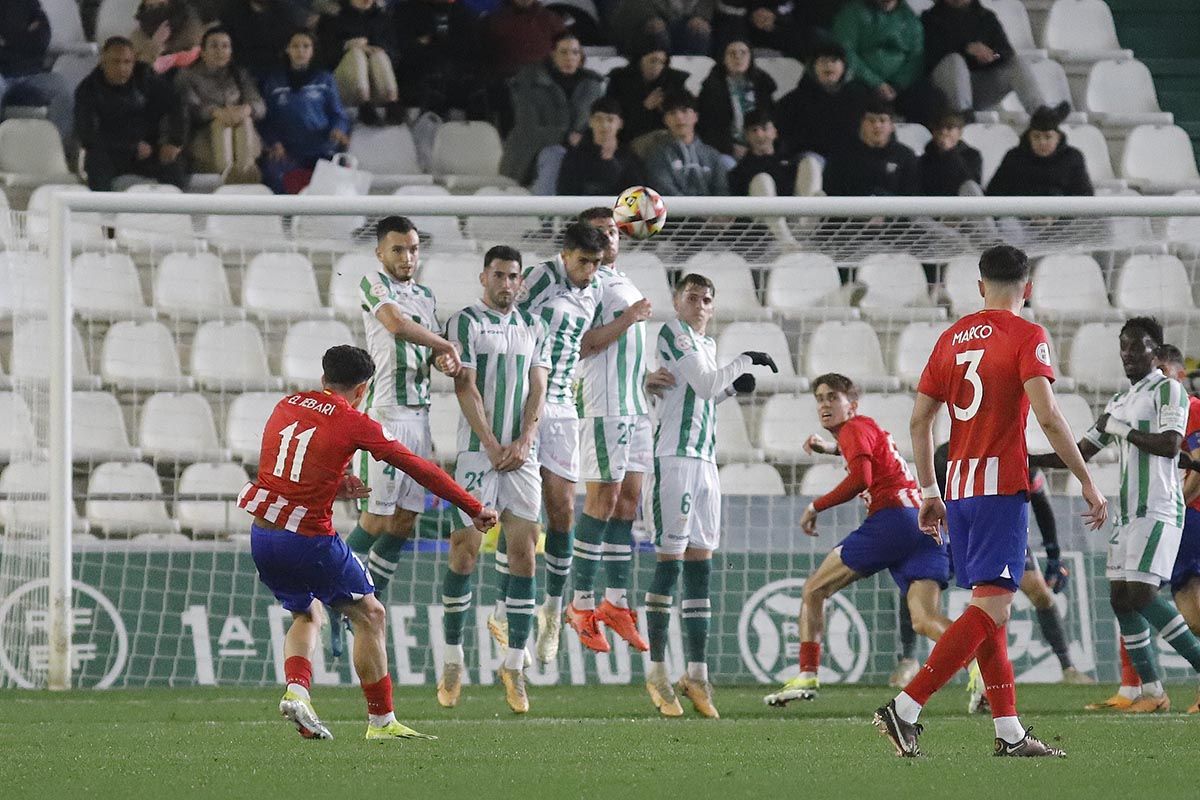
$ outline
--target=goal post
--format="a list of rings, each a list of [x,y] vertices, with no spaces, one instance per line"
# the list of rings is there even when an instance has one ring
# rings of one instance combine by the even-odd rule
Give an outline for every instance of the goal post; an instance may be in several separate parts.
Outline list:
[[[855,270],[871,254],[900,252],[922,264],[944,297],[930,301],[929,308],[946,307],[943,265],[1003,239],[1027,247],[1033,256],[1104,252],[1121,255],[1191,253],[1186,262],[1189,278],[1200,276],[1200,233],[1171,240],[1168,221],[1189,218],[1200,228],[1200,196],[1079,198],[667,198],[667,230],[647,242],[623,243],[623,254],[653,256],[675,275],[690,264],[704,264],[703,255],[734,253],[753,271],[762,314],[722,317],[720,294],[717,314],[722,323],[777,321],[797,351],[823,317],[818,311],[801,313],[803,332],[765,302],[769,263],[792,254],[824,254],[848,281],[840,301],[854,309],[871,287],[862,285]],[[346,220],[346,224],[323,227],[314,240],[298,240],[299,223],[292,224],[290,236],[276,240],[254,231],[223,240],[214,230],[149,234],[139,240],[156,261],[173,250],[234,252],[242,269],[261,250],[319,252],[328,265],[349,252],[369,250],[370,221],[391,214],[452,220],[476,246],[449,246],[435,235],[423,259],[454,251],[482,258],[481,243],[508,241],[528,254],[553,255],[561,225],[586,207],[612,204],[610,197],[547,197],[508,195],[408,195],[345,197],[61,192],[50,196],[44,242],[31,238],[25,246],[45,253],[50,267],[45,352],[48,364],[44,430],[47,465],[47,665],[43,684],[55,690],[73,686],[72,636],[77,623],[72,607],[75,575],[73,537],[79,481],[71,431],[87,421],[74,418],[73,323],[80,299],[72,294],[73,259],[89,247],[77,244],[80,221],[99,219],[105,230],[94,249],[122,253],[128,242],[113,232],[118,215],[163,215]],[[778,677],[780,667],[762,654],[769,649],[751,605],[758,603],[773,620],[781,615],[754,580],[799,597],[792,555],[816,556],[830,541],[813,544],[786,527],[803,474],[819,464],[752,436],[747,445],[782,474],[788,497],[728,502],[742,527],[731,534],[741,574],[730,572],[714,586],[737,594],[744,606],[713,632],[722,643],[721,666],[749,680]],[[190,604],[182,611],[170,609],[175,622],[149,626],[195,646],[189,657],[210,665],[195,667],[194,680],[201,683],[222,681],[221,667],[211,670],[213,637]],[[852,318],[872,322],[894,348],[907,322],[953,320],[953,314],[924,315],[875,295],[876,308]],[[1081,627],[1090,647],[1100,631],[1104,607],[1093,594],[1080,601]],[[1193,316],[1167,296],[1146,306],[1191,335]],[[865,615],[894,613],[884,575],[869,584]],[[774,387],[779,396],[803,396],[806,378],[798,352],[789,369],[795,381]],[[889,365],[874,390],[885,398],[912,391]],[[232,585],[249,586],[243,564],[216,559]],[[843,509],[829,517],[829,526],[846,533],[859,511]],[[1116,319],[1064,313],[1063,330],[1075,331],[1081,323]],[[866,667],[844,664],[846,675],[879,677],[878,658]],[[1098,379],[1079,392],[1094,409],[1103,399]],[[1061,478],[1060,520],[1077,503]],[[231,673],[252,682],[268,674],[242,665]],[[149,660],[183,647],[174,643],[156,648]],[[481,581],[491,582],[489,559],[480,559]],[[1115,270],[1105,266],[1105,289],[1114,291]],[[889,646],[895,631],[888,629],[873,650]],[[150,667],[132,683],[161,679]],[[1076,553],[1077,565],[1084,568],[1090,554]],[[851,613],[843,623],[852,627],[860,619]],[[438,308],[443,321],[456,308]],[[1200,353],[1200,337],[1186,343]],[[0,601],[14,586],[0,585]],[[761,417],[763,403],[746,413]]]

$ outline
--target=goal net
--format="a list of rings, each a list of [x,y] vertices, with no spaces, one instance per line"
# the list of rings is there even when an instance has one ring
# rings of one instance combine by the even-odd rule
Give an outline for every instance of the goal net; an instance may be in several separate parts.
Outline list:
[[[261,685],[281,681],[286,614],[257,580],[249,551],[249,518],[231,503],[256,466],[263,422],[284,392],[318,385],[321,352],[336,343],[364,343],[359,280],[376,268],[372,223],[386,213],[408,214],[423,235],[419,280],[435,293],[440,321],[477,299],[482,253],[494,243],[515,245],[530,265],[556,253],[560,228],[580,210],[612,199],[407,195],[336,200],[125,193],[74,197],[67,230],[51,224],[45,204],[0,219],[0,686],[45,687],[51,658],[50,541],[70,541],[69,684],[78,687],[214,684]],[[1120,321],[1136,313],[1154,313],[1191,362],[1200,354],[1200,316],[1193,291],[1200,262],[1200,201],[1193,197],[1074,199],[668,199],[668,228],[644,243],[624,240],[618,263],[655,306],[648,338],[673,314],[670,286],[684,272],[704,273],[717,284],[714,334],[722,359],[747,349],[769,351],[781,369],[751,397],[720,405],[717,454],[723,485],[722,544],[714,563],[710,663],[717,683],[776,682],[794,674],[798,644],[797,614],[804,578],[865,513],[858,501],[820,515],[818,537],[805,537],[796,523],[810,499],[836,485],[843,473],[839,459],[805,454],[802,442],[820,429],[808,379],[825,371],[845,372],[866,390],[859,407],[893,434],[902,455],[911,459],[908,425],[915,382],[935,339],[954,318],[979,308],[977,254],[999,240],[1022,246],[1037,263],[1028,317],[1046,326],[1055,345],[1059,400],[1078,437],[1124,380],[1116,345]],[[389,613],[389,658],[399,684],[433,684],[440,669],[442,589],[452,517],[431,497],[384,601]],[[1074,665],[1109,681],[1117,676],[1116,631],[1103,574],[1106,536],[1081,529],[1079,487],[1065,474],[1049,474],[1049,490],[1070,583],[1055,600],[1064,618]],[[852,585],[829,604],[823,682],[883,683],[897,661],[899,594],[887,574]],[[592,655],[568,630],[559,662],[531,673],[533,684],[640,681],[645,662],[619,641],[609,656]],[[49,378],[57,358],[49,311],[58,300],[49,277],[65,267],[70,279],[70,449],[56,453]],[[1009,647],[1021,681],[1057,681],[1061,673],[1027,599],[1017,596]],[[491,683],[501,659],[484,625],[496,579],[490,554],[476,572],[474,620],[465,637],[469,681]],[[435,373],[431,415],[436,460],[451,466],[459,411],[449,380]],[[69,466],[70,537],[49,525],[54,470]],[[640,605],[653,565],[653,551],[639,522],[632,595]],[[324,647],[315,662],[317,682],[349,684],[354,678],[347,658],[333,661]],[[1118,478],[1114,459],[1106,452],[1095,461],[1101,486],[1113,497]],[[668,656],[674,673],[683,671],[682,636],[674,619]],[[1164,645],[1161,660],[1173,679],[1190,673]],[[951,588],[942,601],[952,617],[963,608],[967,593]],[[337,507],[336,524],[345,535],[357,514],[347,502]],[[1049,450],[1035,423],[1027,433],[1032,452]],[[1036,526],[1030,546],[1043,553]]]

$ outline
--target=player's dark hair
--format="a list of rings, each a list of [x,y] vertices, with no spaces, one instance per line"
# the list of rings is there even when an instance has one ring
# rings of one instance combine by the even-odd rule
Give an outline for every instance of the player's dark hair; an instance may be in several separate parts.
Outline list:
[[[372,378],[375,373],[375,365],[367,350],[351,345],[338,345],[328,349],[321,360],[325,381],[332,386],[345,390],[351,389]]]
[[[681,277],[675,286],[674,291],[676,295],[684,291],[690,286],[707,288],[715,298],[716,290],[715,285],[712,280],[705,276],[695,273],[687,273]]]
[[[111,50],[118,47],[125,47],[131,49],[135,49],[132,41],[128,38],[124,36],[112,36],[105,40],[101,48],[101,53],[106,53]]]
[[[495,245],[488,250],[485,254],[483,262],[485,271],[495,260],[514,261],[520,266],[522,266],[522,254],[516,249],[507,245]]]
[[[387,235],[394,232],[404,235],[416,230],[415,226],[409,218],[397,215],[392,215],[379,220],[376,224],[376,232],[377,242],[381,242],[385,239]]]
[[[996,245],[985,250],[980,259],[979,266],[981,278],[986,281],[1004,284],[1025,283],[1030,277],[1030,267],[1028,259],[1023,250],[1009,245]]]
[[[835,392],[843,394],[850,400],[858,400],[860,395],[859,387],[849,378],[841,374],[831,372],[819,376],[812,381],[812,388],[814,395],[821,385],[825,385]]]
[[[561,249],[565,251],[574,250],[601,253],[607,248],[608,242],[607,237],[598,229],[586,223],[577,221],[566,226],[563,232]]]
[[[596,220],[609,220],[613,219],[613,208],[602,206],[596,206],[584,210],[578,214],[577,221],[581,223],[586,223]]]
[[[1136,332],[1145,336],[1149,336],[1156,347],[1161,346],[1164,338],[1162,326],[1156,318],[1147,316],[1136,316],[1127,320],[1120,330],[1120,335]]]
[[[1177,346],[1170,344],[1162,344],[1155,350],[1155,357],[1160,363],[1176,365],[1182,367],[1185,363],[1185,359],[1183,353]]]

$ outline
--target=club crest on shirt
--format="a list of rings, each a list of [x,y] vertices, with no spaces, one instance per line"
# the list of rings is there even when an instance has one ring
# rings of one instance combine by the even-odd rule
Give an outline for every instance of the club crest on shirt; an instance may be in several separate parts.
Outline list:
[[[685,353],[694,349],[694,344],[692,338],[689,336],[684,335],[675,337],[675,345],[678,350]]]
[[[1035,358],[1046,366],[1051,366],[1049,346],[1046,342],[1040,342],[1035,349]]]
[[[522,284],[515,293],[515,303],[520,304],[526,302],[529,297],[529,289],[523,282]]]
[[[371,287],[370,294],[377,299],[381,299],[387,296],[389,291],[387,286],[381,283],[375,284]]]

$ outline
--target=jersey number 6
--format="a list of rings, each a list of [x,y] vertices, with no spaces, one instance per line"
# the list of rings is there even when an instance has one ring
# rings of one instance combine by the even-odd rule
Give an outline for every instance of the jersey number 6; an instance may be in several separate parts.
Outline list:
[[[979,366],[985,351],[981,349],[959,352],[955,358],[955,365],[968,364],[963,378],[972,385],[973,392],[970,404],[964,408],[957,405],[952,406],[956,420],[965,421],[972,419],[977,413],[981,405],[984,388],[983,383],[978,373]]]

